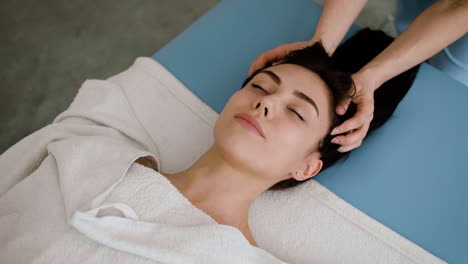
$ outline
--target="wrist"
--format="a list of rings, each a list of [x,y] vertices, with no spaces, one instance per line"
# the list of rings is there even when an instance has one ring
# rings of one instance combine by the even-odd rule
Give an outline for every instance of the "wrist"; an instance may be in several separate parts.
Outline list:
[[[333,56],[332,55],[334,51],[334,48],[331,42],[327,38],[324,34],[320,34],[317,32],[316,32],[309,42],[314,43],[320,40],[325,50],[329,56]]]
[[[366,66],[354,74],[353,75],[353,81],[356,82],[356,86],[364,87],[373,91],[377,90],[385,81],[382,79],[377,69],[370,67],[366,67]]]

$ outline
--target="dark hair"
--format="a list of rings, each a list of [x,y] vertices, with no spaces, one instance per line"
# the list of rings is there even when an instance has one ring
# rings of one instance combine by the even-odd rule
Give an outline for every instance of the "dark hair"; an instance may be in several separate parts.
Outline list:
[[[350,151],[343,153],[336,150],[342,145],[331,143],[331,139],[336,136],[329,135],[332,129],[354,115],[356,111],[356,106],[352,101],[345,114],[340,116],[335,113],[336,105],[342,100],[355,94],[355,88],[351,76],[375,57],[392,42],[393,38],[378,30],[372,30],[367,28],[358,32],[339,47],[331,57],[327,53],[319,41],[310,46],[300,50],[292,51],[277,63],[280,64],[296,64],[317,73],[327,85],[332,95],[332,123],[327,134],[320,142],[318,151],[320,152],[323,164],[322,171],[333,165],[339,160],[349,155]],[[385,123],[390,117],[411,86],[416,76],[420,65],[416,66],[398,75],[381,85],[374,93],[374,116],[369,128],[367,135]],[[279,182],[270,187],[269,190],[279,190],[289,188],[305,182],[291,178]],[[264,69],[259,69],[243,82],[242,88],[259,72]],[[273,62],[269,62],[264,68],[270,67]]]

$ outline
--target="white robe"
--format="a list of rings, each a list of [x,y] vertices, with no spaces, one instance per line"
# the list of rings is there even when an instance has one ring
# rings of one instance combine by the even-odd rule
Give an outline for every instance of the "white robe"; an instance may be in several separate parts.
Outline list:
[[[205,142],[195,147],[185,144],[183,139],[179,144],[164,145],[164,136],[167,132],[158,135],[157,130],[169,129],[173,120],[185,122],[181,127],[191,128],[196,119],[184,120],[184,111],[192,111],[191,106],[179,107],[175,113],[156,112],[175,108],[162,105],[175,100],[169,88],[145,70],[145,64],[155,64],[150,58],[139,58],[130,69],[107,80],[87,80],[80,89],[71,106],[49,125],[24,138],[0,156],[0,258],[3,263],[61,263],[65,260],[69,263],[120,263],[152,261],[168,263],[284,263],[262,249],[251,246],[239,230],[229,226],[219,224],[185,200],[182,207],[183,197],[162,175],[154,171],[152,175],[159,175],[160,191],[145,197],[130,197],[109,203],[110,196],[117,186],[124,193],[127,169],[137,169],[132,163],[140,157],[149,156],[157,170],[172,173],[187,168],[205,151],[211,140],[211,135],[187,134],[185,130],[178,132],[189,142]],[[116,216],[96,216],[101,206],[119,208],[122,212]],[[181,151],[191,151],[194,155],[184,155],[176,166],[172,157]],[[214,112],[200,112],[200,118],[215,116]],[[152,102],[162,102],[153,109],[143,108]],[[140,211],[144,207],[152,208],[156,211]],[[152,129],[141,124],[152,124]],[[190,100],[191,104],[202,102]],[[147,212],[160,217],[151,217]],[[177,103],[185,101],[179,97]],[[162,200],[166,196],[174,199]],[[133,83],[126,83],[130,78]],[[155,189],[159,184],[152,184]],[[128,177],[134,180],[139,177]]]

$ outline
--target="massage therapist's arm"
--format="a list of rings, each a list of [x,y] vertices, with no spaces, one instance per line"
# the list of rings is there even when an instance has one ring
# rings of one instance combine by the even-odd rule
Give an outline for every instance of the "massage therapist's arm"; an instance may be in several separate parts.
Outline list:
[[[383,83],[401,73],[426,60],[468,32],[468,0],[440,0],[428,8],[418,16],[402,34],[397,38],[383,51],[353,76],[357,92],[352,101],[357,104],[358,109],[355,115],[336,128],[337,132],[332,132],[332,135],[343,133],[350,130],[356,130],[359,132],[355,132],[345,135],[336,137],[339,144],[343,145],[338,151],[348,151],[360,145],[366,133],[373,116],[373,93]],[[342,114],[347,110],[350,100],[345,100],[337,106],[337,113]]]
[[[297,42],[284,44],[260,54],[252,63],[248,73],[249,76],[255,72],[256,70],[264,68],[267,63],[279,60],[291,51],[301,49],[311,45],[320,39],[322,43],[329,55],[333,54],[339,44],[349,29],[353,22],[367,2],[367,0],[327,0],[324,6],[313,36],[311,40]]]
[[[386,81],[422,62],[426,60],[461,37],[468,32],[468,0],[439,0],[419,15],[401,35],[396,40],[358,72],[365,79],[370,79],[376,89]]]
[[[327,0],[324,4],[323,9],[312,40],[313,42],[321,40],[325,48],[329,55],[332,55],[348,31],[354,21],[362,9],[366,4],[368,0]]]

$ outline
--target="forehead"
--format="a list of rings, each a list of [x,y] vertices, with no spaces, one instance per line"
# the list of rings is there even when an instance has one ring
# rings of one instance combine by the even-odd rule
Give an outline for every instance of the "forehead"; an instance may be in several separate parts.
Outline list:
[[[301,66],[293,64],[281,64],[279,65],[272,66],[265,69],[273,72],[281,78],[281,86],[289,86],[293,85],[298,88],[313,89],[316,87],[316,89],[323,89],[324,91],[328,89],[325,83],[318,74]],[[262,73],[258,76],[269,78],[271,78]]]

